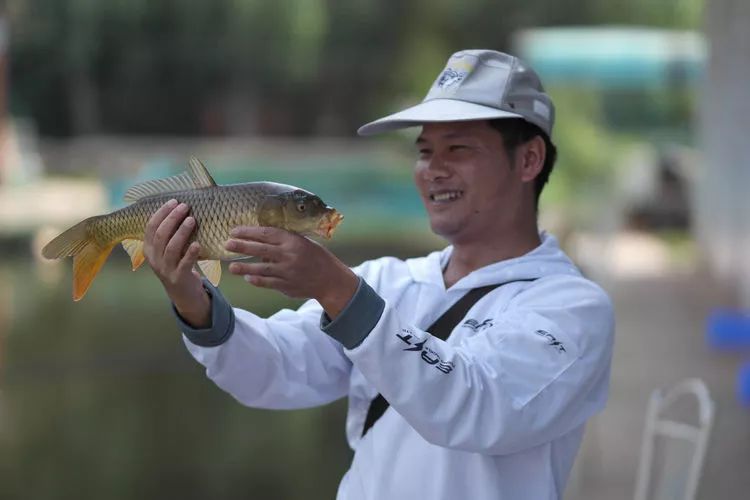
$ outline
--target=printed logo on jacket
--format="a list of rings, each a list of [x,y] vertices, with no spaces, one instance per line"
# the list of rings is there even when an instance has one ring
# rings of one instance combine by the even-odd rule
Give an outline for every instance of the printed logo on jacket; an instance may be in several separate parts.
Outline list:
[[[493,325],[492,319],[486,319],[480,322],[474,319],[468,319],[460,326],[469,328],[475,332],[488,328],[492,327]]]
[[[544,330],[537,330],[534,332],[538,335],[547,339],[547,345],[552,346],[557,348],[558,352],[567,352],[562,342],[558,340],[555,336]]]
[[[449,374],[455,366],[453,362],[449,362],[443,361],[435,351],[425,346],[426,339],[419,342],[411,342],[414,337],[414,332],[407,328],[402,328],[401,333],[396,335],[400,340],[410,346],[402,350],[406,351],[419,352],[422,360],[426,363],[433,366],[445,374]]]

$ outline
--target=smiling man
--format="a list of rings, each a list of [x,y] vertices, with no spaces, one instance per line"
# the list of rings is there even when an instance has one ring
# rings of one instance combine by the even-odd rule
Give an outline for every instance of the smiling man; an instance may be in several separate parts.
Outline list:
[[[145,254],[172,301],[188,348],[214,382],[246,405],[260,408],[289,409],[320,405],[348,396],[349,404],[346,433],[355,458],[339,486],[338,500],[386,499],[561,499],[588,418],[605,407],[614,329],[612,305],[604,291],[582,276],[551,235],[537,228],[537,202],[554,164],[556,153],[551,141],[554,108],[535,73],[518,58],[490,50],[469,50],[453,54],[422,103],[361,127],[363,135],[406,127],[421,127],[414,178],[434,231],[450,244],[443,250],[405,262],[388,256],[350,269],[325,248],[301,236],[278,229],[239,227],[227,245],[228,250],[261,257],[261,262],[231,264],[229,270],[256,286],[272,288],[291,296],[310,298],[298,311],[284,310],[266,319],[230,306],[217,289],[190,271],[198,253],[187,245],[193,228],[187,207],[166,205],[148,222]]]

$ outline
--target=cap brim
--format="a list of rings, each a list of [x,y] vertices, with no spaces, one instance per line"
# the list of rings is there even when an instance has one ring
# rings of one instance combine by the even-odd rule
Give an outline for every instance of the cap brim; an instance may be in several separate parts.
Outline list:
[[[358,134],[363,136],[372,135],[383,132],[418,126],[428,123],[479,120],[502,118],[524,118],[520,115],[495,108],[458,100],[448,99],[433,99],[366,124],[358,129]]]

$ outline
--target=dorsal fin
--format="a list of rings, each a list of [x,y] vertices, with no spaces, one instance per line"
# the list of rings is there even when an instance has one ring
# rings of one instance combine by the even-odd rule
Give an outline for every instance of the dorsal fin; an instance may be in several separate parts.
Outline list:
[[[144,182],[131,187],[125,194],[124,201],[128,203],[134,202],[148,196],[215,186],[216,184],[204,165],[196,157],[191,157],[188,171],[174,176]]]
[[[197,187],[209,187],[217,185],[205,166],[195,157],[191,157],[189,164],[189,172],[193,179]]]

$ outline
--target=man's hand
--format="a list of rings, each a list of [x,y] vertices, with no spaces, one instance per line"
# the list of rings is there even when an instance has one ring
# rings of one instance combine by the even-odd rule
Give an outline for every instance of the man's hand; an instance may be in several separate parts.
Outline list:
[[[211,318],[211,306],[209,297],[203,288],[200,276],[194,268],[199,256],[200,246],[196,241],[189,245],[190,237],[196,226],[194,217],[188,216],[189,210],[188,205],[180,204],[175,200],[170,200],[157,210],[147,223],[144,240],[144,256],[162,283],[166,292],[180,315],[194,328],[204,328],[210,326]]]
[[[234,229],[231,234],[233,238],[226,243],[226,250],[260,258],[261,262],[246,263],[236,262],[230,264],[229,269],[233,274],[244,275],[246,280],[255,286],[275,289],[291,297],[300,298],[314,298],[320,303],[330,318],[335,318],[344,308],[356,291],[358,284],[358,278],[349,268],[324,247],[309,239],[295,233],[271,227],[257,227],[243,226]]]

